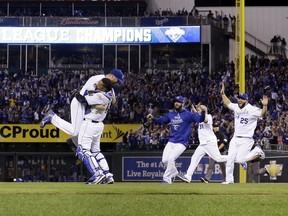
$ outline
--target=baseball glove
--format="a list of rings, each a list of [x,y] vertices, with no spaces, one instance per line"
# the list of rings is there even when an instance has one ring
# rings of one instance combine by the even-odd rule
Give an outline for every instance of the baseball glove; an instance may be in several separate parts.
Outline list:
[[[73,89],[71,93],[71,96],[72,98],[76,96],[75,95],[79,92],[79,89]]]

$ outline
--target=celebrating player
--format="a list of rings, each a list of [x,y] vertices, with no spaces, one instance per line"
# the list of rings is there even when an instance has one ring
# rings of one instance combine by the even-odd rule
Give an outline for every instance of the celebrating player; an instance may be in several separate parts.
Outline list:
[[[162,118],[154,118],[152,114],[147,114],[147,119],[149,119],[156,123],[161,125],[170,123],[170,136],[169,140],[164,149],[162,157],[162,162],[166,165],[166,169],[163,176],[163,184],[171,184],[173,180],[178,173],[175,163],[176,159],[183,153],[188,146],[189,137],[191,132],[192,122],[200,122],[204,121],[205,117],[205,111],[200,114],[194,112],[190,112],[183,108],[184,102],[184,98],[181,96],[176,96],[174,104],[174,110],[168,113]]]
[[[103,124],[102,122],[105,118],[112,102],[113,97],[110,93],[112,84],[111,80],[107,78],[103,78],[97,82],[96,87],[97,91],[90,91],[93,93],[88,94],[88,90],[84,97],[79,91],[75,96],[75,100],[85,108],[85,114],[83,117],[82,122],[86,122],[83,120],[87,114],[93,112],[99,120],[100,128],[102,127],[102,132],[99,128],[97,131],[99,135],[99,140],[95,138],[90,138],[92,142],[91,146],[97,146],[88,148],[87,145],[89,144],[84,144],[86,148],[84,148],[85,152],[89,152],[90,156],[95,158],[96,162],[92,158],[88,164],[87,159],[86,161],[87,157],[80,158],[81,153],[77,147],[78,144],[73,147],[77,153],[78,157],[83,161],[87,168],[92,174],[92,179],[95,178],[95,171],[90,167],[96,167],[96,163],[97,161],[100,167],[105,175],[106,176],[105,183],[110,184],[114,182],[113,175],[109,171],[109,167],[107,162],[104,156],[100,151],[100,138],[103,131]],[[67,122],[62,119],[55,114],[51,114],[51,110],[48,115],[42,120],[46,124],[52,120],[52,124],[54,118],[58,119],[58,124],[54,124],[57,128],[63,129],[57,126],[62,122]],[[77,143],[79,143],[79,137],[77,137]],[[102,101],[103,96],[106,100]],[[110,101],[106,102],[108,98]],[[80,128],[82,124],[79,127],[80,132],[81,132]],[[71,124],[68,121],[67,124]],[[101,178],[100,182],[103,180]]]
[[[234,134],[230,142],[228,152],[228,156],[226,166],[226,180],[222,184],[234,184],[234,178],[233,174],[234,168],[234,162],[240,163],[244,163],[253,159],[257,156],[261,159],[265,159],[265,155],[263,151],[260,146],[256,146],[252,151],[251,149],[254,143],[253,137],[255,129],[257,125],[257,120],[265,115],[267,111],[268,97],[264,95],[261,101],[264,108],[261,109],[252,105],[248,103],[248,94],[244,93],[238,95],[237,103],[232,103],[225,94],[225,87],[222,82],[222,87],[220,92],[225,106],[234,112]]]
[[[198,136],[200,143],[199,145],[192,156],[190,164],[187,171],[185,175],[183,175],[179,174],[178,177],[182,180],[188,183],[190,183],[194,172],[201,159],[206,153],[214,160],[218,162],[226,162],[227,158],[227,156],[225,155],[221,155],[218,148],[217,143],[217,138],[213,131],[212,124],[213,122],[212,117],[209,113],[208,115],[208,110],[206,106],[198,104],[197,107],[197,112],[200,113],[206,113],[204,122],[199,123],[198,126]],[[192,107],[194,110],[196,109]]]
[[[104,129],[104,125],[102,121],[104,120],[106,116],[112,101],[112,96],[106,91],[110,91],[112,85],[110,80],[106,78],[103,78],[104,82],[102,81],[104,85],[102,87],[106,92],[98,92],[91,95],[83,96],[79,93],[74,96],[82,103],[87,103],[85,112],[84,119],[81,125],[78,137],[78,141],[77,154],[78,158],[83,161],[86,167],[92,176],[87,182],[89,184],[97,184],[101,183],[105,178],[105,183],[109,184],[114,183],[113,174],[109,172],[109,167],[107,162],[104,156],[101,152],[100,147],[100,140]],[[102,82],[98,82],[98,86],[99,84]],[[105,107],[105,109],[101,108]]]
[[[217,140],[218,149],[222,155],[223,154],[225,153],[225,150],[228,144],[228,140],[224,134],[224,133],[219,130],[220,125],[218,122],[214,122],[213,125],[213,130],[216,136]],[[201,181],[205,183],[209,183],[210,182],[211,176],[214,170],[216,161],[213,158],[209,157],[209,163],[205,177],[200,177]],[[222,172],[222,180],[225,181],[226,177],[226,167],[224,162],[220,162],[219,164]]]
[[[76,136],[78,135],[80,126],[83,121],[85,109],[85,106],[82,104],[74,97],[71,102],[70,107],[71,123],[64,120],[57,115],[51,110],[48,113],[41,121],[40,123],[40,127],[44,129],[45,125],[51,122],[52,124],[66,133],[72,136]],[[117,69],[113,69],[110,73],[105,76],[106,75],[96,75],[89,78],[88,80],[81,89],[80,92],[81,95],[87,95],[89,90],[90,91],[94,91],[96,86],[98,82],[104,78],[107,78],[114,84],[118,83],[123,84],[123,74],[121,70]],[[111,94],[115,98],[114,92],[112,89]]]

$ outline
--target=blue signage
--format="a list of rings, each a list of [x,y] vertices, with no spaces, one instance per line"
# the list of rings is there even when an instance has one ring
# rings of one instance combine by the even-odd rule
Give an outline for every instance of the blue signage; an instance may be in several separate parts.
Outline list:
[[[141,44],[164,43],[200,43],[200,26],[171,26],[169,27],[102,27],[36,27],[0,27],[0,43],[23,43],[27,44],[31,43],[33,44],[37,43],[40,44],[44,43],[55,44],[67,44],[65,43],[74,44],[107,44],[105,43],[114,44]]]
[[[164,171],[164,165],[161,160],[161,157],[122,157],[122,164],[123,167],[122,172],[122,181],[162,181]],[[203,157],[197,167],[192,177],[192,181],[200,181],[200,178],[205,176],[208,166],[209,161],[208,157]],[[184,157],[179,157],[176,161],[176,167],[180,173],[185,174],[190,164],[191,157],[187,157],[183,156]],[[222,181],[222,174],[220,166],[216,162],[214,172],[211,177],[211,181],[218,181],[218,182]]]

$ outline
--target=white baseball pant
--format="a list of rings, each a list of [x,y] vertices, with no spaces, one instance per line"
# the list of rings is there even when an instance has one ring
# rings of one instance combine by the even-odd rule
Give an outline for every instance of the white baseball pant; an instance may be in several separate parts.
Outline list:
[[[162,156],[162,162],[166,165],[166,169],[163,175],[163,180],[170,183],[174,177],[178,174],[178,171],[175,165],[175,162],[178,157],[185,151],[186,147],[186,146],[180,143],[176,143],[168,142],[165,147]]]
[[[83,121],[84,117],[85,110],[85,106],[83,105],[74,97],[71,102],[70,107],[71,123],[64,120],[57,115],[56,114],[52,117],[51,122],[52,124],[61,130],[68,134],[72,136],[75,136],[79,133],[80,127]]]
[[[192,176],[202,157],[206,154],[207,154],[214,160],[218,162],[226,162],[227,160],[227,155],[221,155],[217,145],[217,140],[213,140],[209,141],[205,144],[200,144],[196,149],[194,153],[191,158],[191,161],[186,174],[185,175],[186,178],[191,182]]]
[[[259,154],[257,150],[257,148],[255,148],[251,151],[250,151],[254,143],[254,139],[252,138],[241,137],[233,136],[229,144],[228,155],[226,166],[226,182],[234,182],[234,178],[233,174],[234,170],[234,163],[243,163],[249,161]]]

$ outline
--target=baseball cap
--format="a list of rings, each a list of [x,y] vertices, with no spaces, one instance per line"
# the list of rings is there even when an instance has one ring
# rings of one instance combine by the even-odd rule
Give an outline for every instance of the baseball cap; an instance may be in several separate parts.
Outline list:
[[[123,73],[122,70],[118,69],[113,69],[110,73],[114,75],[118,80],[119,83],[122,84],[124,83],[123,77]]]
[[[213,125],[213,127],[219,127],[221,125],[217,122],[214,122]]]
[[[185,100],[184,97],[180,96],[177,96],[175,99],[176,102],[184,103]]]
[[[244,93],[240,94],[236,97],[239,99],[249,100],[247,99],[249,99],[248,94]]]

